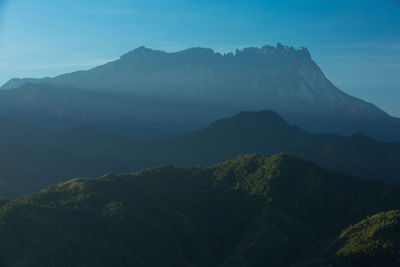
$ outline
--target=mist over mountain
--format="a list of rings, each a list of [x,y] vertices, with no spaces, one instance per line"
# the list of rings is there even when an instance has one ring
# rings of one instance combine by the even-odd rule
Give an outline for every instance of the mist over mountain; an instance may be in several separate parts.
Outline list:
[[[124,55],[119,59],[86,71],[79,71],[50,78],[35,80],[28,79],[19,80],[14,79],[4,85],[2,89],[9,89],[31,82],[39,84],[45,83],[55,86],[128,94],[145,97],[153,97],[161,99],[194,103],[204,107],[210,105],[228,107],[235,111],[272,109],[278,112],[290,122],[312,131],[348,135],[359,131],[382,140],[400,140],[400,120],[392,117],[372,104],[348,95],[337,88],[327,79],[314,61],[306,48],[295,49],[278,43],[275,47],[267,46],[259,48],[246,48],[233,53],[221,54],[205,48],[192,48],[173,53],[169,53],[140,47]],[[204,121],[210,122],[221,117],[217,109],[215,118],[192,119],[193,129],[205,127]],[[145,113],[153,109],[144,107],[140,112]],[[171,125],[170,118],[163,122]],[[93,96],[91,102],[96,102],[96,96]],[[181,108],[180,112],[185,113],[186,109]],[[163,110],[167,110],[175,105],[171,105]],[[135,134],[132,130],[129,134]]]
[[[46,84],[37,84],[29,83],[11,90],[0,91],[0,115],[47,129],[65,129],[83,124],[90,124],[104,132],[148,138],[158,138],[182,135],[205,127],[214,120],[235,115],[237,108],[227,106],[170,99],[159,97],[136,95],[119,92],[86,90],[69,87],[63,87]]]

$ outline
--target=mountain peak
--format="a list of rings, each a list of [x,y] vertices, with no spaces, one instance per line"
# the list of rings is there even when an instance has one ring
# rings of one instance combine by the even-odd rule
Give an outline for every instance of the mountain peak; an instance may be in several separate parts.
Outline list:
[[[276,50],[285,51],[295,51],[295,49],[291,46],[290,48],[288,45],[284,45],[278,42],[275,47]]]
[[[155,51],[151,49],[144,46],[139,46],[139,47],[131,51],[132,52],[136,53],[145,52],[150,52]]]
[[[162,51],[156,50],[151,49],[144,46],[141,46],[125,54],[120,57],[120,60],[124,60],[132,58],[134,58],[142,56],[149,56],[153,54],[159,53],[163,53]]]
[[[279,131],[283,129],[291,127],[283,118],[276,113],[270,110],[263,110],[265,111],[249,112],[242,112],[230,118],[218,120],[212,123],[206,130],[216,130],[224,132],[230,131],[234,129],[242,129],[248,131],[252,131],[252,129],[262,129],[270,131]]]
[[[259,111],[255,112],[247,111],[241,112],[235,116],[231,118],[231,120],[238,121],[242,121],[247,123],[250,122],[261,123],[265,123],[272,126],[272,125],[276,127],[278,126],[283,127],[288,126],[288,124],[280,115],[275,112],[271,110],[262,110],[264,111]]]
[[[241,55],[253,55],[276,56],[283,56],[281,55],[297,57],[300,56],[305,59],[307,60],[311,60],[311,55],[308,50],[304,47],[301,47],[296,50],[294,47],[278,43],[274,46],[266,45],[262,47],[249,47],[245,48],[242,50],[236,50],[236,55],[240,56]]]
[[[211,54],[215,54],[214,50],[210,48],[197,47],[193,47],[191,48],[185,49],[181,51],[177,52],[184,53],[202,53]]]

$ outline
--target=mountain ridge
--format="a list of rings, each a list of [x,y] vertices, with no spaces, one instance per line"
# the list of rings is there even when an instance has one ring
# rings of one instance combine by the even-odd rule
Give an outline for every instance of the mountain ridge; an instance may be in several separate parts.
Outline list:
[[[153,56],[155,60],[159,60],[162,62],[153,62],[157,64],[164,64],[163,60],[170,58],[172,64],[190,64],[185,60],[193,61],[194,64],[206,64],[208,69],[213,67],[206,60],[209,58],[216,60],[214,63],[218,65],[220,63],[229,65],[223,67],[233,72],[237,67],[228,66],[236,61],[229,61],[229,57],[247,64],[249,60],[253,60],[258,66],[262,66],[262,61],[267,60],[270,66],[279,62],[277,61],[287,60],[292,64],[298,64],[297,59],[308,63],[312,63],[312,67],[320,74],[322,73],[312,60],[310,54],[306,48],[295,49],[278,43],[275,47],[269,45],[260,48],[254,47],[245,48],[242,50],[238,50],[234,53],[223,54],[216,52],[209,48],[205,48],[195,47],[176,52],[171,53],[150,49],[142,46],[123,55],[117,60],[109,62],[103,65],[95,67],[86,71],[80,71],[64,74],[49,79],[47,78],[36,81],[45,81],[51,84],[65,86],[71,86],[79,88],[87,88],[94,89],[114,87],[120,90],[133,85],[123,85],[115,79],[112,83],[109,83],[103,86],[99,83],[95,85],[86,85],[83,80],[79,83],[67,81],[74,75],[79,77],[80,75],[101,70],[103,71],[108,68],[114,68],[119,69],[123,62],[127,62],[130,64],[138,64],[150,62]],[[298,96],[305,98],[312,97],[310,91],[305,92],[305,88],[298,88],[299,92]],[[277,94],[294,96],[284,91],[288,90],[280,87],[281,92],[277,91]],[[335,102],[342,104],[344,93],[339,97],[336,96]],[[227,57],[229,62],[223,62]],[[257,57],[261,59],[253,58],[253,54]],[[120,73],[119,76],[124,76],[124,73]],[[34,83],[36,80],[27,80]],[[339,92],[339,90],[329,89],[335,91]],[[176,60],[172,57],[177,56]],[[21,84],[25,81],[20,80]],[[267,57],[265,60],[261,57]],[[135,80],[131,80],[134,84]],[[180,56],[184,56],[182,59]],[[96,76],[99,74],[93,74]]]
[[[341,231],[350,225],[378,212],[398,208],[400,204],[400,189],[377,182],[366,181],[323,170],[308,161],[282,153],[268,157],[254,154],[243,155],[210,167],[179,168],[171,166],[158,167],[120,175],[108,174],[95,179],[81,178],[73,179],[6,203],[0,209],[0,263],[4,266],[105,266],[152,266],[156,265],[171,266],[181,265],[200,266],[258,266],[318,266],[331,264],[339,260],[335,254]],[[354,266],[361,260],[349,256]],[[387,261],[392,263],[397,259]]]
[[[235,113],[245,110],[254,111],[268,109],[275,110],[291,123],[313,132],[346,135],[361,131],[380,140],[389,141],[400,140],[400,119],[392,117],[374,105],[345,93],[332,84],[313,60],[309,51],[305,48],[297,49],[277,43],[277,46],[270,46],[246,48],[230,53],[221,54],[208,48],[193,48],[171,53],[140,47],[123,55],[119,59],[85,71],[79,71],[41,80],[32,80],[39,88],[47,85],[52,87],[77,88],[83,90],[88,94],[93,91],[92,102],[96,102],[96,92],[106,91],[112,94],[126,94],[127,98],[137,97],[162,98],[167,101],[190,102],[205,107],[209,105],[227,107]],[[220,118],[216,109],[217,116],[194,119],[190,122],[192,130],[200,129],[205,126],[204,121],[208,123]],[[2,88],[11,88],[12,84],[21,85],[24,80],[14,80]],[[151,108],[142,107],[138,112],[142,114],[151,113]],[[163,123],[172,125],[173,118],[163,118]],[[176,108],[170,105],[166,110]],[[189,128],[186,121],[183,128]],[[186,113],[185,108],[179,113]],[[117,130],[124,128],[118,125]],[[94,120],[101,121],[101,117]],[[143,123],[150,124],[150,120]]]

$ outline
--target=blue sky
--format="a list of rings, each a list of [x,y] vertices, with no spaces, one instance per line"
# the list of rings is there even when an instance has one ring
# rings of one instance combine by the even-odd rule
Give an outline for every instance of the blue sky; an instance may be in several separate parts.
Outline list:
[[[313,58],[332,82],[345,92],[374,103],[391,114],[400,117],[400,0],[281,0],[267,1],[221,0],[217,1],[171,0],[130,0],[68,0],[0,0],[0,84],[13,77],[36,77],[51,76],[80,69],[86,69],[116,59],[121,55],[141,45],[160,50],[173,51],[195,46],[209,47],[222,53],[249,46],[274,45],[277,41],[295,47],[306,46],[311,51]]]

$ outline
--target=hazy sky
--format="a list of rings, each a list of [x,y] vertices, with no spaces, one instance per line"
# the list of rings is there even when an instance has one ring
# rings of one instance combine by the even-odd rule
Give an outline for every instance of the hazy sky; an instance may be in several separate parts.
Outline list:
[[[67,0],[0,0],[0,84],[13,77],[34,77],[51,76],[80,69],[86,69],[118,58],[122,54],[142,45],[155,49],[174,51],[188,47],[199,46],[209,47],[221,52],[226,52],[247,46],[261,46],[280,42],[294,47],[305,46],[311,51],[313,58],[332,82],[345,92],[374,103],[391,114],[400,117],[400,0],[277,0],[271,1],[245,0],[205,0],[201,1],[187,0]]]

